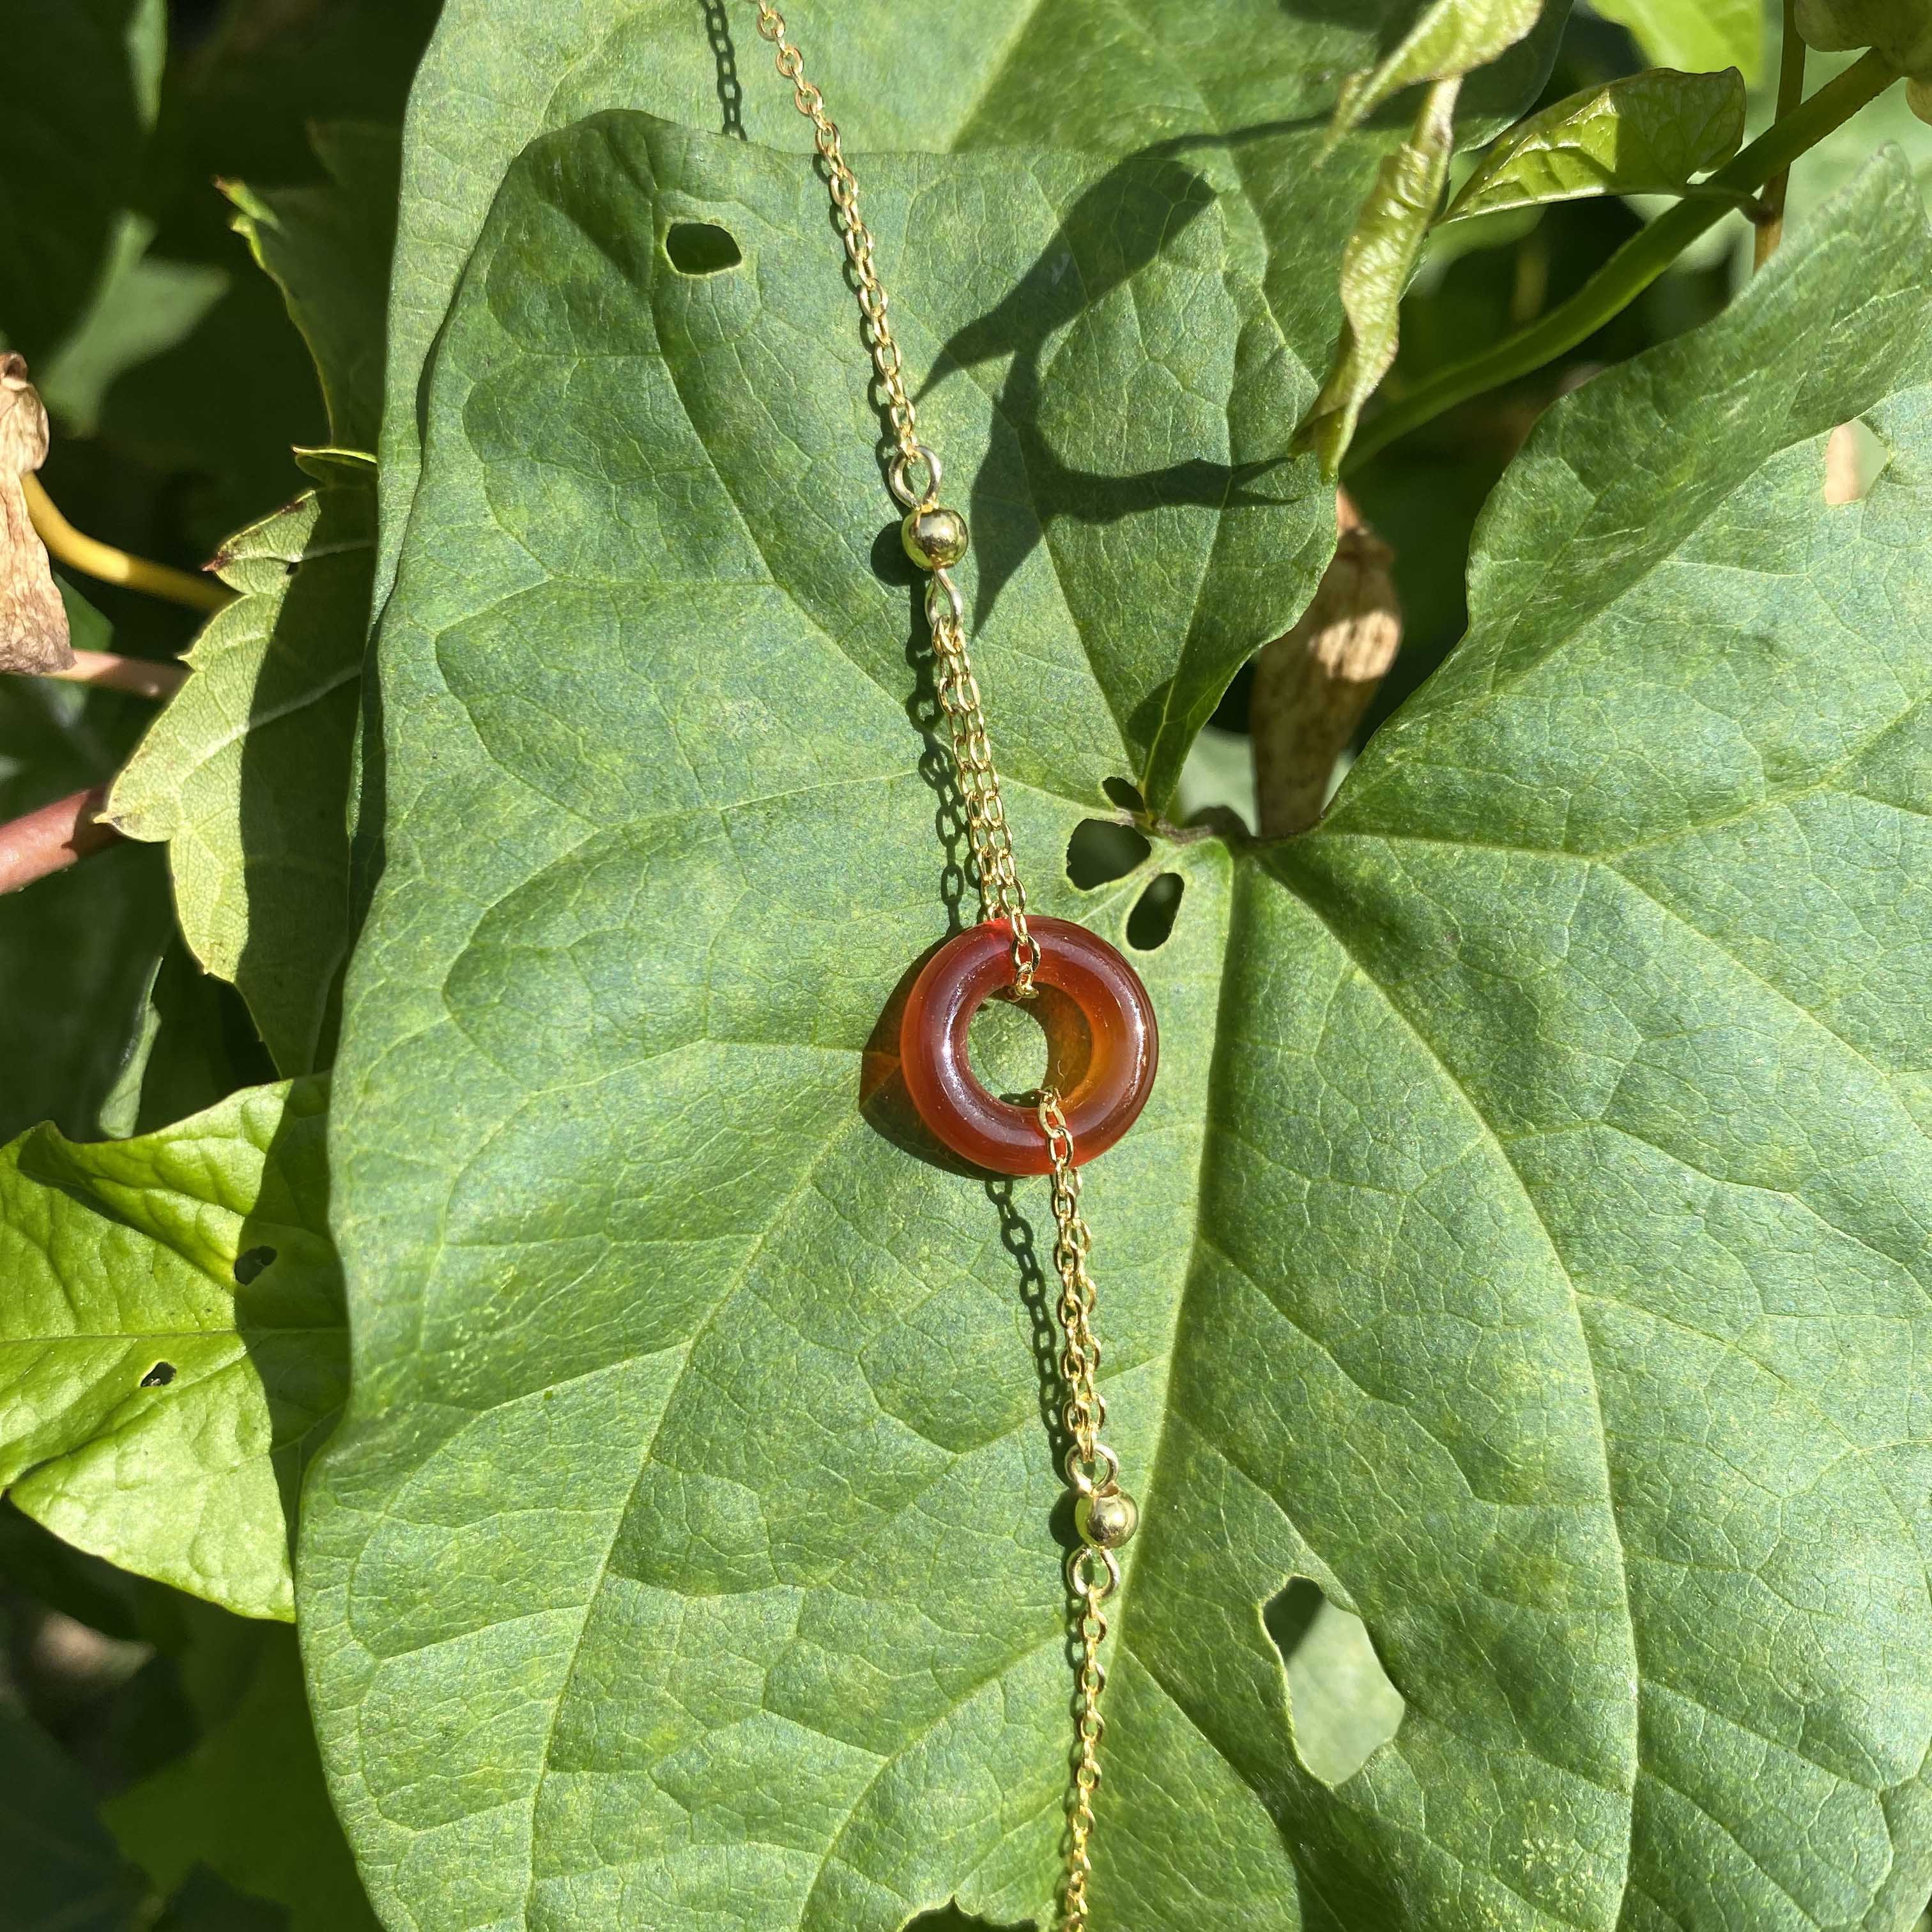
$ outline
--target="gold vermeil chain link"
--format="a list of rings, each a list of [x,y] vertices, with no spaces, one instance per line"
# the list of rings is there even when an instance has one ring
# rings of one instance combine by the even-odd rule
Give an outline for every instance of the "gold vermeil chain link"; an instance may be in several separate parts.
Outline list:
[[[968,655],[962,599],[944,566],[933,571],[926,604],[934,643],[939,698],[948,722],[983,918],[1005,920],[1011,927],[1016,995],[1031,997],[1040,951],[1028,926],[1025,895],[1016,874],[1012,842],[977,682]],[[758,33],[773,46],[778,73],[792,86],[795,107],[812,123],[844,248],[854,273],[868,344],[898,448],[887,471],[892,491],[908,512],[936,507],[942,472],[937,455],[918,440],[916,409],[904,386],[902,354],[889,320],[889,298],[874,266],[874,240],[862,214],[857,181],[843,155],[838,129],[826,113],[820,91],[804,76],[802,53],[789,38],[783,15],[769,0],[756,0]]]
[[[947,722],[984,918],[1006,921],[1012,933],[1015,994],[1030,997],[1040,952],[1031,934],[980,693],[967,643],[962,601],[949,570],[966,548],[964,520],[938,508],[942,468],[936,454],[919,441],[915,408],[904,384],[902,356],[888,318],[888,298],[875,271],[874,239],[861,214],[859,188],[818,88],[804,76],[802,58],[772,0],[756,0],[758,33],[773,46],[778,73],[791,85],[797,110],[812,122],[844,245],[853,268],[869,350],[898,448],[886,470],[891,490],[908,512],[906,546],[930,572],[925,607],[934,643],[937,694]],[[1103,1606],[1121,1582],[1116,1550],[1132,1537],[1138,1520],[1134,1501],[1119,1486],[1118,1457],[1102,1438],[1107,1407],[1096,1384],[1101,1352],[1093,1327],[1097,1295],[1088,1266],[1092,1240],[1080,1208],[1082,1180],[1060,1098],[1050,1087],[1039,1096],[1036,1115],[1051,1159],[1055,1266],[1063,1286],[1057,1312],[1064,1341],[1058,1362],[1068,1445],[1065,1466],[1081,1540],[1066,1566],[1077,1647],[1076,1721],[1060,1914],[1061,1932],[1088,1932],[1094,1795],[1100,1780],[1101,1696],[1106,1680],[1100,1653],[1109,1628]],[[933,511],[940,548],[915,548],[914,522]]]

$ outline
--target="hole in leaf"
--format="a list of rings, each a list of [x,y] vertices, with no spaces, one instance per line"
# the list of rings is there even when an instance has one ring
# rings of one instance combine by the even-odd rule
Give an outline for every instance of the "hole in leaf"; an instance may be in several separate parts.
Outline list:
[[[232,1272],[238,1286],[247,1287],[276,1260],[278,1251],[273,1246],[262,1245],[246,1250],[237,1257],[233,1264]]]
[[[1129,874],[1146,861],[1152,850],[1149,840],[1133,828],[1108,820],[1088,818],[1077,826],[1069,842],[1066,864],[1070,881],[1082,890],[1090,890]]]
[[[140,1379],[140,1386],[144,1388],[165,1387],[172,1383],[178,1374],[175,1365],[164,1360],[157,1361]]]
[[[988,998],[973,1017],[968,1038],[968,1064],[987,1091],[1016,1104],[1030,1104],[1031,1098],[1049,1079],[1062,1093],[1072,1090],[1083,1077],[1091,1050],[1091,1035],[1077,1005],[1057,988],[1041,985],[1031,1000]]]
[[[1010,1926],[963,1912],[956,1900],[944,1906],[917,1914],[904,1922],[901,1932],[1037,1932],[1036,1922],[1029,1919]]]
[[[1180,874],[1168,872],[1159,874],[1146,886],[1129,916],[1126,931],[1130,946],[1142,952],[1154,951],[1166,943],[1172,933],[1183,895],[1184,883]]]
[[[1837,506],[1864,500],[1889,461],[1891,452],[1886,443],[1863,421],[1856,420],[1836,427],[1827,441],[1823,494],[1827,504]]]
[[[1262,1608],[1263,1624],[1282,1658],[1287,1681],[1291,1724],[1295,1752],[1307,1772],[1325,1784],[1336,1786],[1354,1774],[1376,1750],[1395,1736],[1406,1709],[1405,1700],[1388,1678],[1361,1618],[1331,1604],[1313,1580],[1298,1576]]]
[[[1108,777],[1102,781],[1102,788],[1108,799],[1121,809],[1138,815],[1144,815],[1148,809],[1143,796],[1129,781],[1115,777]]]
[[[728,230],[715,224],[682,221],[670,224],[665,238],[665,253],[672,266],[682,274],[706,277],[739,266],[743,256],[735,238]]]

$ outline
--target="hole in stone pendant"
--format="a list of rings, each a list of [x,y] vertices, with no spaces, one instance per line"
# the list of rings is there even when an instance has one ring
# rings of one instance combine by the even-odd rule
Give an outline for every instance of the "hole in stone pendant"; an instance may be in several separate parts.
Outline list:
[[[1086,1021],[1076,1004],[1057,988],[1040,985],[1030,1001],[994,997],[986,1000],[973,1017],[968,1038],[968,1060],[972,1072],[988,1093],[1013,1105],[1030,1106],[1040,1090],[1050,1081],[1063,1094],[1070,1093],[1084,1075],[1092,1047]]]
[[[682,274],[695,277],[709,276],[739,266],[743,258],[736,240],[729,230],[716,224],[681,221],[671,224],[665,236],[665,253],[673,268]]]
[[[1146,886],[1129,916],[1125,933],[1130,947],[1148,952],[1163,946],[1172,934],[1183,895],[1184,883],[1180,874],[1168,872],[1159,874]]]
[[[1309,1773],[1329,1786],[1339,1786],[1359,1770],[1375,1751],[1395,1736],[1406,1704],[1384,1670],[1362,1619],[1330,1602],[1319,1586],[1307,1577],[1296,1576],[1262,1608],[1263,1624],[1282,1658],[1287,1683],[1291,1729],[1295,1754]]]

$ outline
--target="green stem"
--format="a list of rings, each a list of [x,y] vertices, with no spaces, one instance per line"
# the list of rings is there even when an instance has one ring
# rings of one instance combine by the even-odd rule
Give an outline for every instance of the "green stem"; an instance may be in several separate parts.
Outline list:
[[[1728,202],[1700,196],[1680,201],[1625,244],[1576,294],[1538,321],[1478,356],[1446,370],[1380,413],[1357,436],[1345,468],[1352,472],[1386,446],[1475,395],[1528,374],[1585,340],[1618,314],[1662,274],[1677,256],[1729,212]],[[1708,187],[1752,194],[1882,93],[1899,77],[1897,70],[1874,49],[1782,118],[1709,179]]]
[[[1775,116],[1780,121],[1793,112],[1802,99],[1808,50],[1796,28],[1796,0],[1784,0],[1780,70]],[[1773,175],[1766,182],[1764,198],[1769,210],[1768,218],[1760,222],[1755,238],[1753,272],[1762,268],[1781,241],[1789,182],[1789,166]]]

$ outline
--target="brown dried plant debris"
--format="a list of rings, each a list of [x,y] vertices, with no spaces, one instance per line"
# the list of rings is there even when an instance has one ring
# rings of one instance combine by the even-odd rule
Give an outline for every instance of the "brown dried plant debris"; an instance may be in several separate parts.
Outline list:
[[[50,434],[47,413],[29,379],[25,358],[11,352],[0,353],[0,671],[41,674],[67,669],[74,664],[65,609],[52,578],[47,551],[32,525],[20,478],[38,470],[48,452]]]
[[[1370,530],[1346,492],[1337,492],[1338,548],[1309,609],[1292,631],[1264,647],[1258,658],[1250,713],[1257,784],[1258,832],[1264,838],[1290,836],[1314,825],[1322,813],[1337,757],[1346,746],[1400,646],[1402,621],[1390,574],[1394,553]]]

